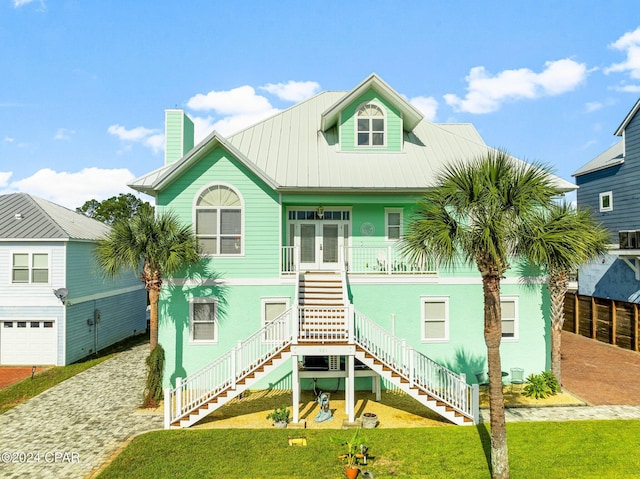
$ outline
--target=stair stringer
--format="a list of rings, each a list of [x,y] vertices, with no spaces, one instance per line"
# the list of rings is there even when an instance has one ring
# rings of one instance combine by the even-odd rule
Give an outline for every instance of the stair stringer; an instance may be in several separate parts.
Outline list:
[[[473,417],[469,417],[455,410],[443,401],[434,397],[424,390],[416,385],[410,386],[409,379],[393,369],[371,353],[363,349],[359,346],[356,346],[356,350],[355,357],[368,367],[425,406],[456,425],[474,425]]]
[[[235,388],[229,387],[212,397],[205,403],[196,408],[187,415],[171,424],[171,429],[183,428],[187,428],[195,424],[213,412],[248,390],[255,384],[291,358],[290,350],[287,348],[274,356],[268,364],[262,364],[249,371],[241,380],[237,382]]]

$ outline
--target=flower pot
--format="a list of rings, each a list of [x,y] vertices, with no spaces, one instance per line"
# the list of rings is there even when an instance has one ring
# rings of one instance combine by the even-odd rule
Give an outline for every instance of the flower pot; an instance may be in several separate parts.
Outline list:
[[[345,473],[347,478],[350,479],[356,479],[360,471],[360,469],[356,467],[351,467],[347,466],[345,469]]]
[[[365,428],[374,428],[377,426],[378,420],[377,414],[368,412],[365,412],[362,416],[362,427]]]
[[[276,428],[286,428],[287,426],[287,422],[285,421],[278,421],[273,423]]]

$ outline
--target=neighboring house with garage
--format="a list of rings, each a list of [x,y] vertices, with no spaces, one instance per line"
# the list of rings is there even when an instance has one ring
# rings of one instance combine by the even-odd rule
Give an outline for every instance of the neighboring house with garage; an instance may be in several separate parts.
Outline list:
[[[0,195],[0,365],[65,365],[76,361],[127,337],[144,332],[146,328],[146,293],[142,284],[132,272],[114,280],[104,280],[95,262],[93,250],[95,243],[109,231],[109,226],[58,205],[25,193]]]
[[[471,124],[434,124],[374,73],[350,91],[326,91],[226,138],[214,132],[194,147],[193,122],[180,110],[166,110],[165,165],[133,181],[130,187],[155,197],[156,208],[175,211],[185,224],[192,224],[203,254],[201,265],[165,279],[159,307],[159,341],[165,349],[166,427],[187,427],[249,388],[292,389],[293,422],[300,421],[300,390],[344,391],[347,417],[354,421],[356,392],[395,386],[456,424],[472,424],[478,420],[477,373],[486,370],[486,348],[483,335],[483,294],[480,274],[473,265],[460,265],[454,270],[443,269],[431,258],[413,262],[401,252],[399,240],[422,192],[435,184],[436,176],[446,164],[487,154],[490,149]],[[528,375],[549,368],[549,305],[544,279],[515,264],[502,281],[502,368],[523,367]],[[573,190],[575,185],[554,177],[560,191]]]
[[[589,208],[600,223],[610,231],[610,249],[608,254],[580,268],[579,272],[578,293],[582,295],[640,304],[640,125],[640,98],[635,104],[615,131],[615,136],[622,137],[615,144],[580,168],[573,175],[578,186],[577,195],[577,203],[579,207]]]

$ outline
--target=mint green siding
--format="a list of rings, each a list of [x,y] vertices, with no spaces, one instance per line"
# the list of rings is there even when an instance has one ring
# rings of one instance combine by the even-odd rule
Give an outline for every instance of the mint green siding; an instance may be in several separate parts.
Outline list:
[[[397,337],[406,339],[408,344],[434,360],[458,372],[467,374],[468,382],[475,382],[475,371],[486,369],[486,347],[484,343],[484,309],[482,285],[479,278],[474,284],[361,284],[351,282],[350,287],[355,308],[388,330],[392,331],[392,315],[395,315],[395,333]],[[524,286],[515,284],[501,284],[501,296],[518,297],[518,314],[517,339],[503,339],[501,346],[502,367],[505,372],[514,367],[524,367],[527,374],[540,372],[548,367],[547,342],[549,335],[548,298],[545,286]],[[440,342],[422,342],[421,305],[421,296],[436,296],[449,298],[449,340]],[[381,296],[389,300],[380,301]]]
[[[175,379],[198,370],[237,345],[238,341],[244,340],[262,327],[261,307],[263,298],[278,297],[288,297],[293,305],[294,283],[289,284],[257,285],[220,285],[185,287],[164,286],[159,307],[159,342],[164,346],[166,357],[166,366],[165,385],[175,385]],[[190,309],[190,300],[198,297],[215,297],[218,301],[218,340],[215,344],[193,342],[191,338],[189,319]]]
[[[402,151],[402,140],[403,136],[402,119],[401,113],[390,103],[382,96],[378,94],[375,90],[371,89],[359,97],[342,111],[339,124],[340,148],[344,151],[357,151],[378,152],[382,151],[397,152]],[[373,102],[382,108],[385,112],[386,136],[386,146],[367,148],[357,147],[356,134],[356,123],[355,116],[358,109],[362,104],[368,102]]]
[[[195,202],[200,192],[206,187],[216,184],[222,184],[232,187],[241,196],[243,208],[243,238],[244,248],[240,256],[214,256],[204,261],[206,271],[215,271],[217,275],[230,278],[245,277],[277,277],[279,273],[280,244],[279,239],[280,223],[280,208],[278,194],[266,186],[247,168],[230,155],[227,151],[220,147],[215,149],[203,158],[177,180],[158,195],[157,207],[174,210],[185,223],[193,225]]]
[[[165,125],[166,129],[165,136],[165,164],[174,163],[194,147],[194,125],[191,119],[180,110],[167,110],[165,113]]]

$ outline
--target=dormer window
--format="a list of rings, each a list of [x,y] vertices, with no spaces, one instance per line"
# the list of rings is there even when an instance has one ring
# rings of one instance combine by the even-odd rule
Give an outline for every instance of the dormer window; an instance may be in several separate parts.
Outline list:
[[[378,106],[371,103],[367,103],[360,108],[357,112],[357,145],[360,147],[371,147],[384,146],[386,142],[385,133],[385,118],[384,111]]]

